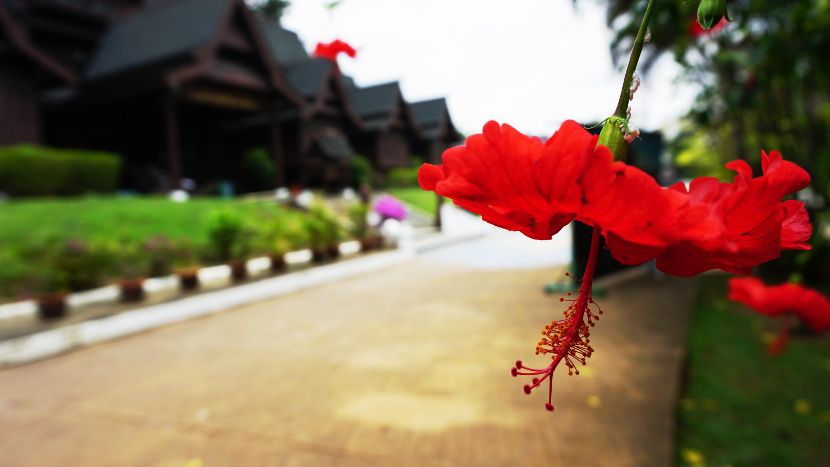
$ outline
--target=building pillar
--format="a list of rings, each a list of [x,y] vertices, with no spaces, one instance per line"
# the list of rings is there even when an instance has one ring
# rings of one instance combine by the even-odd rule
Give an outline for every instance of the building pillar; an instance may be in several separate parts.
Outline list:
[[[285,174],[286,170],[286,163],[284,155],[282,133],[277,111],[272,111],[269,128],[271,144],[271,153],[273,160],[275,172],[275,181],[276,187],[281,187],[285,186],[286,180]]]
[[[177,106],[176,100],[174,95],[170,94],[165,97],[164,108],[164,114],[166,138],[166,152],[170,182],[170,189],[179,189],[181,185],[182,170],[179,125]]]

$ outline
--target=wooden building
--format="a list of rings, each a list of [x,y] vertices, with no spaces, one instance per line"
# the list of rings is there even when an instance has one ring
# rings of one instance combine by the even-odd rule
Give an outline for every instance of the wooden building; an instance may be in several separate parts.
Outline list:
[[[350,80],[345,80],[353,106],[364,122],[365,131],[358,138],[356,145],[361,154],[369,159],[377,171],[383,174],[396,167],[410,166],[410,156],[414,155],[421,135],[410,108],[402,94],[398,82],[392,82],[361,88],[351,85]]]
[[[121,154],[124,160],[123,186],[145,192],[177,187],[182,177],[192,178],[203,186],[222,179],[237,179],[245,152],[257,147],[268,147],[275,163],[276,186],[291,184],[331,188],[347,184],[350,160],[357,153],[366,155],[380,172],[409,164],[409,155],[424,151],[420,129],[396,82],[360,89],[344,76],[334,62],[310,57],[295,34],[254,13],[244,0],[7,0],[0,3],[0,145],[25,142],[61,147],[107,150]],[[447,115],[434,132],[443,143],[446,131],[454,131]]]
[[[422,156],[425,162],[436,164],[441,164],[441,156],[446,149],[454,145],[461,143],[462,137],[453,124],[451,117],[444,98],[440,98],[412,103],[410,108],[416,123],[421,130],[421,139],[416,148],[416,153]]]

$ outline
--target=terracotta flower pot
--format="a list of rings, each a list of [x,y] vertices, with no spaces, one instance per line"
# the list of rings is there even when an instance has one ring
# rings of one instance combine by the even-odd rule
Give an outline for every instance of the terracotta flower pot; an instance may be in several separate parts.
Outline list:
[[[234,282],[238,282],[242,281],[246,279],[248,275],[246,261],[242,260],[232,260],[227,263],[231,270],[231,277]]]
[[[312,248],[312,261],[316,263],[321,263],[326,260],[328,256],[328,252],[326,248]]]
[[[39,317],[43,320],[51,320],[63,317],[66,313],[66,302],[67,294],[63,292],[56,292],[39,295],[36,299]]]
[[[335,259],[340,257],[341,255],[339,248],[339,243],[334,243],[336,244],[329,245],[327,248],[327,253],[330,258]]]
[[[135,302],[140,301],[144,298],[145,294],[143,287],[144,278],[136,278],[134,279],[123,279],[118,282],[121,301],[126,302]]]
[[[369,251],[381,248],[383,243],[383,238],[374,234],[373,236],[367,236],[360,240],[361,248],[362,251]]]
[[[272,272],[283,272],[286,268],[286,263],[284,255],[280,254],[270,254],[271,268]]]
[[[176,272],[179,278],[180,289],[184,291],[191,291],[196,289],[199,287],[198,268],[192,268],[188,269],[179,270]]]

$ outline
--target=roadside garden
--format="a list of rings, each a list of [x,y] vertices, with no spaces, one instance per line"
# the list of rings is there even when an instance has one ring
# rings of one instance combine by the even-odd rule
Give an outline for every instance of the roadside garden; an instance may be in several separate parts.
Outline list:
[[[145,278],[178,274],[183,290],[198,287],[197,271],[200,267],[221,264],[230,266],[233,279],[238,281],[246,279],[246,259],[269,255],[273,271],[278,272],[285,268],[284,254],[292,251],[311,249],[313,262],[321,262],[339,257],[339,243],[348,240],[361,240],[363,251],[381,246],[377,231],[368,224],[369,205],[354,201],[332,204],[317,197],[305,208],[290,204],[280,204],[271,199],[239,199],[197,198],[181,203],[161,197],[130,197],[97,196],[73,198],[16,200],[0,204],[0,222],[4,227],[0,233],[0,302],[33,297],[43,302],[62,301],[67,292],[81,291],[116,282],[121,286],[122,300],[140,300],[143,294],[141,286]]]

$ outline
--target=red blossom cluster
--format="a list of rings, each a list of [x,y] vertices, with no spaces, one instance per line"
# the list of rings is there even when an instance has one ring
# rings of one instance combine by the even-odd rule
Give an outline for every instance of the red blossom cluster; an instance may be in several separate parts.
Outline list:
[[[575,122],[569,120],[545,142],[522,134],[509,126],[488,122],[482,133],[469,137],[464,145],[445,151],[442,165],[423,164],[419,173],[419,182],[422,188],[452,199],[458,206],[481,215],[485,221],[508,230],[519,231],[534,239],[548,239],[574,219],[601,230],[613,257],[624,264],[633,265],[656,259],[658,269],[672,275],[688,277],[713,268],[747,275],[754,266],[777,258],[783,249],[808,249],[812,228],[802,202],[781,199],[807,186],[811,178],[800,166],[784,160],[777,151],[762,154],[763,175],[754,178],[750,166],[744,161],[731,161],[726,167],[738,173],[730,184],[707,176],[693,180],[687,189],[681,182],[665,190],[649,175],[637,168],[612,159],[612,154],[606,147],[596,146],[597,138]]]
[[[313,55],[314,57],[327,59],[332,61],[336,61],[338,56],[343,53],[352,58],[356,58],[357,51],[348,43],[339,39],[337,39],[329,43],[318,43],[315,48]]]

